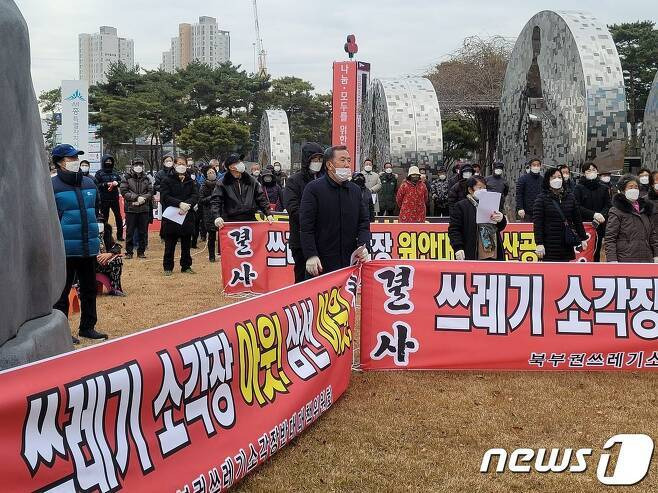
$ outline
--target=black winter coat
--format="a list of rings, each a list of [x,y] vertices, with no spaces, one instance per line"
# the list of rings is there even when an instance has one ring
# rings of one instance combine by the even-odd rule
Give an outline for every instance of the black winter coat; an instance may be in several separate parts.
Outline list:
[[[611,200],[608,186],[597,180],[589,180],[583,177],[574,189],[574,194],[579,205],[582,218],[583,221],[587,222],[592,221],[595,213],[601,213],[606,219],[606,223],[600,224],[597,228],[597,235],[604,235],[607,222],[608,213],[611,206]]]
[[[104,155],[101,160],[103,164],[106,160],[111,159],[113,163],[111,167],[106,167],[104,166],[96,172],[95,177],[102,202],[109,202],[118,201],[119,195],[119,185],[122,180],[121,176],[118,172],[114,170],[114,158],[108,155]],[[111,182],[117,182],[117,186],[110,190],[109,187]]]
[[[124,175],[124,179],[120,182],[120,192],[124,199],[124,209],[126,213],[152,213],[151,201],[153,194],[153,187],[149,178],[145,173],[138,175],[133,172],[129,172]],[[137,206],[136,202],[141,195],[146,201],[142,204]]]
[[[467,198],[454,205],[450,220],[448,230],[448,234],[452,248],[456,252],[460,250],[464,250],[466,260],[478,260],[478,233],[476,217],[476,206]],[[496,224],[498,230],[497,239],[497,255],[496,260],[504,260],[504,252],[502,239],[500,232],[504,230],[507,225],[507,221],[505,217],[500,223]]]
[[[565,192],[558,196],[548,189],[544,189],[535,202],[533,210],[533,220],[535,241],[536,245],[544,245],[546,252],[543,261],[570,261],[575,259],[574,248],[566,246],[565,239],[565,225],[555,203],[557,201],[565,217],[581,240],[586,240],[587,238],[579,208],[573,193]]]
[[[450,215],[452,215],[452,212],[455,205],[466,198],[468,194],[467,179],[461,179],[451,187],[448,196],[448,203]]]
[[[227,222],[255,221],[255,214],[259,211],[266,215],[270,214],[268,202],[263,191],[262,187],[254,177],[244,172],[238,180],[228,171],[217,184],[211,196],[211,216],[213,224],[216,218],[221,217]]]
[[[350,265],[351,255],[358,246],[365,245],[369,250],[371,240],[369,214],[360,187],[350,181],[338,184],[326,175],[310,183],[305,188],[299,210],[301,246],[306,259],[316,256],[320,258],[324,274]]]
[[[209,181],[207,178],[200,187],[199,196],[199,210],[196,212],[201,214],[205,225],[208,231],[218,231],[214,224],[214,218],[212,217],[211,202],[211,196],[218,182],[218,180]]]
[[[516,188],[516,211],[523,210],[526,212],[525,221],[532,221],[534,213],[534,207],[537,198],[542,191],[543,178],[538,172],[537,174],[530,172],[519,177]]]
[[[154,186],[153,184],[154,193],[160,192],[160,186],[163,179],[169,175],[174,174],[173,167],[169,169],[164,167],[158,171],[155,175],[154,180]]]
[[[163,211],[168,207],[179,207],[181,202],[189,203],[191,207],[182,225],[176,223],[167,219],[163,218],[162,222],[163,234],[166,236],[180,236],[194,233],[194,229],[195,217],[194,206],[197,205],[199,196],[196,182],[190,178],[187,173],[182,183],[177,175],[172,174],[167,176],[160,184],[160,198]]]
[[[283,204],[289,215],[289,226],[290,230],[289,241],[290,248],[301,248],[300,233],[300,226],[299,209],[304,191],[307,185],[316,178],[315,176],[307,167],[289,177],[283,192]]]

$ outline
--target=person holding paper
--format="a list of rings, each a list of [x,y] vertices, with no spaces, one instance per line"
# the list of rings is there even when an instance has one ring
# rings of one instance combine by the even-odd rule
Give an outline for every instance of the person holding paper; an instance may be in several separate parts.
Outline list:
[[[173,273],[175,249],[179,239],[181,243],[181,255],[180,259],[181,273],[195,274],[191,267],[192,261],[190,250],[195,218],[194,206],[198,203],[198,190],[196,182],[191,178],[186,165],[181,161],[177,161],[175,166],[174,173],[166,176],[160,184],[160,198],[163,210],[163,216],[162,225],[165,242],[163,265],[165,277]],[[167,211],[168,207],[177,208],[179,216],[184,216],[184,220],[180,222],[167,218]]]
[[[448,235],[457,260],[504,260],[504,254],[501,233],[507,225],[507,220],[501,212],[496,210],[489,214],[491,222],[485,223],[477,223],[477,211],[479,204],[479,197],[487,193],[486,180],[477,174],[466,181],[468,194],[466,198],[458,202],[453,206],[448,229]]]

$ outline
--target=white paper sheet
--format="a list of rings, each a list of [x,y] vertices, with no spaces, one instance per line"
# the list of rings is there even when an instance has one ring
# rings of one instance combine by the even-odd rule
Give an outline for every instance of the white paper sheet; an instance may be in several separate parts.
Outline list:
[[[176,207],[170,206],[163,211],[162,217],[170,220],[178,224],[182,225],[185,219],[187,212],[183,215],[180,214],[180,209]]]
[[[476,220],[478,224],[491,224],[495,222],[491,219],[491,215],[498,210],[500,206],[501,194],[497,192],[484,191],[478,197],[479,201],[477,209]]]

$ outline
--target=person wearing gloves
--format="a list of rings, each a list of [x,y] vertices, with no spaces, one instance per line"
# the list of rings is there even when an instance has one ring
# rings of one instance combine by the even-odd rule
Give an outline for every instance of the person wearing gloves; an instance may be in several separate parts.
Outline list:
[[[516,209],[519,220],[527,222],[533,222],[534,205],[537,198],[542,191],[541,161],[535,158],[530,161],[529,166],[530,172],[520,176],[517,182],[516,189]]]
[[[457,260],[504,260],[504,252],[501,234],[507,224],[505,216],[499,211],[492,213],[491,219],[494,223],[478,224],[476,220],[479,195],[488,189],[484,178],[476,175],[470,178],[467,183],[468,189],[467,198],[454,205],[450,220],[448,230],[448,235]]]
[[[493,166],[493,174],[486,177],[486,183],[488,191],[496,192],[501,194],[501,200],[499,210],[503,210],[506,199],[509,193],[509,185],[507,181],[504,177],[504,164],[501,162],[496,162]]]
[[[209,166],[202,170],[205,179],[200,189],[199,208],[197,214],[202,215],[207,233],[207,244],[209,260],[212,263],[216,261],[216,251],[217,229],[214,224],[211,215],[212,215],[210,202],[212,194],[218,182],[216,168]]]
[[[452,209],[456,203],[466,198],[468,194],[467,185],[468,180],[474,175],[474,171],[473,166],[469,163],[465,163],[460,166],[459,173],[459,178],[455,184],[449,189],[448,200],[449,214],[452,214]]]
[[[210,200],[212,225],[221,230],[226,222],[254,221],[256,212],[260,211],[266,216],[270,225],[273,220],[267,199],[261,185],[253,176],[246,172],[246,168],[242,157],[237,154],[230,154],[225,162],[228,171],[215,187]]]
[[[120,192],[124,200],[124,209],[126,217],[126,248],[125,259],[131,259],[133,255],[135,230],[138,238],[137,249],[138,258],[145,258],[146,242],[149,221],[152,216],[151,201],[153,194],[153,185],[144,171],[144,160],[136,157],[132,161],[130,170],[125,174],[120,186]]]
[[[74,280],[78,280],[81,313],[79,331],[79,336],[92,339],[107,339],[108,335],[95,331],[97,321],[95,265],[100,246],[100,237],[104,226],[99,216],[99,208],[98,191],[92,179],[84,176],[80,171],[79,155],[84,154],[68,144],[59,144],[52,149],[52,160],[56,167],[56,176],[51,178],[54,196],[61,227],[66,258],[66,280],[61,296],[52,308],[59,310],[68,318],[69,312],[69,296]],[[73,343],[79,343],[78,339],[73,336]]]
[[[587,235],[583,226],[580,210],[573,193],[564,189],[562,175],[557,166],[548,169],[543,179],[543,191],[536,199],[532,213],[537,256],[543,261],[564,262],[575,260],[574,248],[579,246],[584,250],[587,246]]]
[[[420,223],[425,222],[426,217],[427,187],[421,181],[419,168],[416,166],[411,166],[408,171],[408,175],[406,179],[399,187],[396,197],[397,204],[400,210],[399,219],[399,223]]]
[[[101,214],[107,223],[109,220],[109,210],[113,212],[115,219],[117,234],[117,241],[123,241],[123,220],[121,214],[119,202],[119,187],[121,180],[120,174],[114,170],[115,164],[114,156],[109,155],[104,155],[101,160],[101,169],[97,171],[95,176],[100,194],[101,202]]]
[[[658,262],[658,231],[653,225],[654,205],[648,200],[641,197],[639,179],[631,175],[625,175],[619,181],[617,185],[619,192],[613,197],[612,206],[608,215],[608,223],[605,236],[605,250],[607,262],[636,262],[643,263]]]
[[[174,172],[163,179],[160,185],[160,200],[164,211],[169,207],[177,208],[179,214],[185,216],[182,225],[163,217],[161,226],[165,240],[165,246],[163,260],[164,276],[172,276],[174,265],[174,257],[176,246],[179,240],[181,244],[181,255],[180,260],[181,272],[189,274],[195,274],[192,268],[192,258],[190,253],[191,241],[194,228],[195,216],[194,207],[198,202],[198,188],[195,180],[191,178],[185,161],[181,159],[176,161]]]
[[[364,174],[365,173],[357,172],[352,175],[352,182],[356,184],[362,190],[363,199],[367,205],[369,214],[369,220],[370,222],[374,221],[375,217],[375,212],[374,205],[372,199],[372,195],[366,185],[366,178]]]
[[[372,160],[368,157],[363,164],[363,174],[365,178],[365,185],[368,190],[370,190],[371,196],[371,201],[373,201],[375,214],[378,215],[380,211],[380,205],[378,195],[382,187],[382,183],[379,174],[374,169]]]
[[[396,195],[398,188],[398,178],[397,174],[393,173],[392,164],[388,162],[384,164],[384,172],[380,176],[381,187],[378,194],[379,212],[384,216],[394,216],[396,207]]]
[[[433,202],[435,216],[449,216],[448,198],[449,190],[447,176],[447,172],[445,168],[439,168],[437,176],[431,183],[430,190],[430,195]]]
[[[648,194],[651,187],[651,170],[643,166],[638,172],[638,179],[640,187],[640,198],[645,198]]]
[[[283,193],[282,189],[276,181],[274,176],[270,170],[266,170],[261,177],[262,186],[271,211],[279,212],[283,211]]]
[[[349,180],[352,174],[350,154],[346,146],[335,146],[327,149],[324,154],[324,165],[326,169],[326,175],[309,183],[304,190],[299,210],[300,222],[300,237],[308,274],[313,277],[350,266],[353,254],[359,262],[368,261],[371,237],[368,211],[360,188]]]
[[[323,149],[318,143],[308,142],[303,145],[301,153],[301,170],[290,176],[283,191],[283,204],[289,215],[289,223],[290,231],[288,243],[295,263],[294,270],[296,284],[305,280],[306,274],[306,260],[301,246],[299,209],[304,190],[308,184],[320,176],[323,170]]]
[[[598,168],[593,162],[585,162],[582,167],[582,171],[583,175],[574,189],[574,194],[580,209],[581,214],[583,221],[591,222],[597,231],[596,246],[594,257],[594,262],[599,262],[602,245],[606,227],[606,220],[611,203],[609,188],[598,179]]]

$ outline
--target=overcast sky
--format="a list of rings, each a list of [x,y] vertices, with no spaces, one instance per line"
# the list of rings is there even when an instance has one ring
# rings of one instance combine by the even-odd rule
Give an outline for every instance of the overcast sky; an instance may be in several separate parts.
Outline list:
[[[358,59],[372,63],[372,76],[386,77],[422,74],[435,63],[457,49],[465,37],[473,35],[487,36],[500,35],[515,39],[531,16],[542,10],[573,9],[573,0],[538,1],[444,0],[332,0],[258,0],[261,34],[267,54],[268,71],[275,77],[293,75],[311,81],[318,91],[329,92],[331,84],[331,61],[346,58],[342,48],[347,34],[355,33],[359,48]],[[145,68],[155,69],[161,61],[162,52],[169,48],[171,37],[177,35],[179,22],[197,22],[201,15],[217,17],[220,28],[231,32],[231,60],[251,72],[254,68],[253,44],[255,39],[252,0],[80,0],[15,0],[27,22],[31,39],[33,80],[36,93],[59,86],[61,79],[78,79],[78,33],[95,33],[102,24],[117,27],[120,36],[134,39],[135,61]],[[577,3],[579,9],[592,12],[605,24],[648,19],[658,21],[657,0],[582,0]]]

